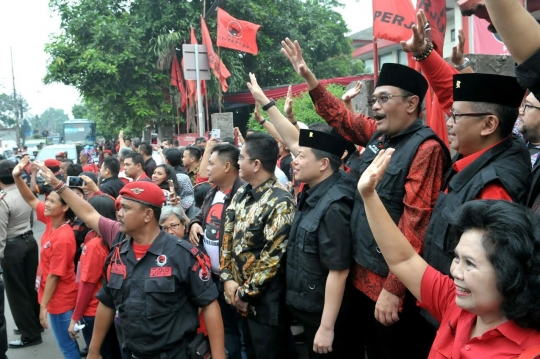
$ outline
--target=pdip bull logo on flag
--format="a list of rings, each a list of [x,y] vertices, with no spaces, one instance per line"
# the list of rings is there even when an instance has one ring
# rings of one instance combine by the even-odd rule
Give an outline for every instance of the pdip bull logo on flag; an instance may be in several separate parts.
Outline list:
[[[230,35],[239,39],[243,37],[243,32],[242,27],[240,23],[236,21],[230,21],[227,26],[227,30]]]

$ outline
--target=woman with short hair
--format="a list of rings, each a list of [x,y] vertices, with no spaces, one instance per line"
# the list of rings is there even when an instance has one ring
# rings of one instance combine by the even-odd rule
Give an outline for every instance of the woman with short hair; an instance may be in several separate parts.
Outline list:
[[[186,239],[186,229],[189,223],[189,219],[184,212],[181,207],[168,205],[170,206],[164,206],[162,209],[160,218],[159,223],[163,230],[178,237],[182,239]]]

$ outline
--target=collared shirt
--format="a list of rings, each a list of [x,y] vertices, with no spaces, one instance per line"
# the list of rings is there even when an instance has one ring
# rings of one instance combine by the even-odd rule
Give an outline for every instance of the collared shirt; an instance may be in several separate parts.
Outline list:
[[[4,255],[4,251],[6,243],[6,238],[13,238],[23,234],[31,230],[30,221],[32,209],[23,198],[15,185],[9,185],[3,191],[5,194],[2,200],[0,200],[0,260]]]
[[[104,284],[96,296],[103,304],[118,311],[126,346],[134,355],[142,357],[159,357],[160,353],[170,352],[181,346],[186,336],[195,335],[198,325],[198,308],[207,306],[218,297],[217,288],[211,279],[209,267],[198,261],[196,255],[201,253],[188,242],[184,241],[189,250],[176,242],[179,238],[161,231],[139,261],[135,258],[132,239],[119,243],[119,259],[114,267],[111,263],[114,247],[105,263]],[[101,216],[99,223],[99,230],[105,243],[112,243],[119,230],[119,223]]]
[[[278,182],[277,177],[273,176],[265,182],[254,188],[250,184],[246,184],[238,190],[226,212],[225,225],[222,246],[222,253],[220,267],[222,281],[234,280],[240,285],[238,293],[242,301],[246,302],[260,294],[267,284],[271,282],[282,265],[283,260],[286,250],[288,236],[295,212],[295,206],[291,194]]]
[[[470,312],[459,308],[455,302],[456,288],[452,279],[439,272],[432,267],[428,267],[424,273],[421,284],[421,301],[420,306],[428,310],[441,324],[434,341],[428,359],[442,359],[446,358],[461,359],[494,358],[516,358],[527,348],[540,343],[540,333],[536,330],[519,327],[516,323],[510,320],[488,331],[477,337],[470,338],[471,332],[475,325],[477,316]]]
[[[187,173],[193,186],[195,186],[197,183],[197,178],[199,171],[199,166],[198,166],[192,171],[188,170]]]
[[[514,201],[510,195],[506,190],[502,184],[497,182],[493,182],[485,186],[478,195],[478,199],[482,199],[503,200]],[[503,140],[489,147],[468,156],[464,157],[452,164],[452,169],[457,173],[464,170],[468,166],[471,164],[486,152],[492,148],[498,145],[507,139],[503,139]],[[446,188],[445,192],[448,190]]]
[[[446,156],[439,142],[433,139],[428,139],[420,145],[415,156],[412,161],[405,186],[404,211],[398,224],[399,228],[411,244],[417,253],[421,253],[423,249],[423,241],[434,206],[442,186],[446,164]],[[360,113],[353,113],[344,106],[342,101],[334,96],[320,84],[309,92],[317,112],[330,126],[334,128],[347,140],[357,145],[366,146],[377,129],[376,121],[371,118]],[[359,265],[355,262],[352,267],[350,277],[355,288],[363,292],[375,302],[383,288],[397,296],[403,298],[406,292],[406,288],[391,271],[387,276],[382,276]]]

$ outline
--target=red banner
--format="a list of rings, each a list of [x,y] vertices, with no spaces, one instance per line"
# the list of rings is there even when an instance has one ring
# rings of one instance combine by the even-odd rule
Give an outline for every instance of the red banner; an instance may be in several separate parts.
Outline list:
[[[446,13],[446,0],[418,0],[416,10],[423,9],[429,23],[431,30],[431,39],[437,52],[442,56],[444,45],[444,40],[446,29],[447,18]]]
[[[178,88],[181,94],[181,111],[185,113],[187,98],[186,89],[183,82],[182,72],[179,65],[176,53],[173,56],[173,62],[171,72],[171,79],[170,84]]]
[[[256,35],[260,25],[245,21],[235,19],[222,9],[218,7],[217,14],[218,27],[217,30],[217,39],[216,43],[218,47],[223,47],[257,55],[258,49],[256,39]]]
[[[473,16],[474,43],[474,53],[480,54],[495,55],[510,55],[507,48],[498,34],[495,34],[489,31],[487,28],[489,24],[486,20]]]
[[[218,79],[221,85],[223,92],[226,92],[228,89],[227,79],[231,74],[223,63],[214,51],[211,38],[206,24],[203,17],[201,15],[201,22],[202,42],[207,48],[209,66],[213,70],[214,74]]]
[[[414,25],[416,21],[416,13],[410,0],[373,0],[373,27],[374,37],[381,39],[385,39],[397,43],[408,40],[412,35],[412,25]]]

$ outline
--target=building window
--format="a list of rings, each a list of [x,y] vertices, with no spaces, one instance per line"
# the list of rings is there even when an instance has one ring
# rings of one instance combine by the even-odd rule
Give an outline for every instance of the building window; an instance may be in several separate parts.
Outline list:
[[[408,65],[408,58],[407,53],[402,50],[398,50],[398,63],[402,65]]]
[[[452,42],[456,41],[456,31],[455,29],[451,29],[450,34],[450,39]]]
[[[387,53],[389,54],[380,55],[379,58],[379,69],[380,71],[384,63],[390,63],[394,62],[393,55],[392,53]]]
[[[364,73],[374,73],[373,59],[368,59],[364,61]]]

